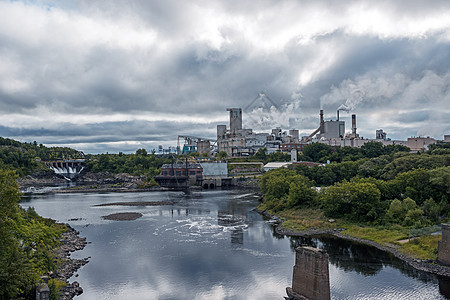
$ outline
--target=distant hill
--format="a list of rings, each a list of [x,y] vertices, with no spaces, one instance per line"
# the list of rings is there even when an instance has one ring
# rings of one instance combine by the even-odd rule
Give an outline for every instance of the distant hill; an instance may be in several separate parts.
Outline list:
[[[39,144],[35,141],[31,143],[24,143],[11,139],[0,137],[0,169],[7,170],[15,170],[18,175],[21,176],[31,174],[36,171],[47,169],[47,168],[41,161],[64,159],[69,159],[84,158],[83,152],[67,147],[47,147],[41,144]]]

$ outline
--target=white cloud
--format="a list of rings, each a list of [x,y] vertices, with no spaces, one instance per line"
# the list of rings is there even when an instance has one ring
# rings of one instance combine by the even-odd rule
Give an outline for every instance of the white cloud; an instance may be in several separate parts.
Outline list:
[[[303,123],[322,106],[330,113],[346,100],[363,113],[372,110],[405,112],[422,110],[431,104],[433,112],[442,112],[431,127],[417,121],[414,126],[401,120],[385,123],[404,135],[424,131],[439,135],[448,130],[448,91],[450,59],[450,4],[446,1],[410,1],[406,3],[387,1],[249,1],[230,2],[218,1],[62,1],[0,1],[0,111],[0,125],[9,128],[34,128],[53,129],[68,124],[83,124],[134,121],[178,121],[208,124],[226,119],[226,107],[246,107],[261,89],[286,108],[285,113],[272,118],[273,123],[287,124],[292,115],[301,122],[297,127],[314,128],[315,124]],[[303,90],[301,102],[289,105],[286,100],[298,89]],[[175,141],[176,134],[166,134],[167,141]]]

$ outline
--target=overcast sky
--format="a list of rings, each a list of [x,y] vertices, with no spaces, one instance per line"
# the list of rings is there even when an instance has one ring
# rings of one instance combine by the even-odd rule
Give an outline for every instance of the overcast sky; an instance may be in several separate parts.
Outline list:
[[[336,109],[344,103],[352,109],[350,113],[341,112],[341,119],[346,121],[346,131],[350,131],[350,114],[357,113],[358,131],[363,137],[374,138],[376,129],[383,129],[391,139],[405,139],[412,136],[430,136],[439,139],[450,132],[450,1],[382,1],[283,0],[195,1],[174,0],[154,1],[129,0],[65,1],[0,1],[0,136],[27,142],[35,141],[50,146],[68,146],[90,153],[134,152],[138,148],[152,149],[159,145],[176,146],[177,134],[214,138],[217,124],[228,124],[227,107],[243,107],[244,125],[258,131],[266,131],[270,126],[277,125],[286,129],[295,128],[306,135],[318,127],[320,108],[325,109],[325,119],[336,118]],[[262,91],[270,98],[268,108],[257,95]]]

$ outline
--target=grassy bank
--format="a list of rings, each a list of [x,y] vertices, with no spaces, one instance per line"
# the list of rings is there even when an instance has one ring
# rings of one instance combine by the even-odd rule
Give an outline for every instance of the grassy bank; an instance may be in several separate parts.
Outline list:
[[[437,256],[438,242],[443,237],[440,235],[427,235],[411,239],[410,241],[406,241],[409,235],[408,228],[398,225],[388,226],[365,226],[360,224],[356,224],[340,219],[328,219],[320,209],[306,208],[301,209],[291,209],[275,212],[268,210],[270,214],[275,215],[283,219],[282,228],[296,232],[305,232],[313,230],[328,230],[336,228],[345,229],[340,233],[349,236],[375,242],[383,246],[387,246],[395,248],[400,252],[407,256],[423,260],[436,260]],[[258,209],[265,210],[265,205],[262,203]]]

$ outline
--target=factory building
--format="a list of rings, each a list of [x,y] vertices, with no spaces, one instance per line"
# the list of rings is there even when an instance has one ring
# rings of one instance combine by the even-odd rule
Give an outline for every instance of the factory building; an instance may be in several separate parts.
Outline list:
[[[178,138],[177,153],[180,154],[189,154],[194,152],[198,152],[201,155],[205,153],[210,153],[212,146],[211,147],[211,142],[215,142],[215,140],[192,136],[183,136],[179,135]],[[181,148],[180,143],[180,139],[184,139],[184,144]]]
[[[240,108],[229,108],[226,110],[230,112],[230,134],[233,135],[238,135],[239,133],[242,129],[242,109]]]
[[[227,156],[231,157],[240,156],[241,149],[245,148],[245,138],[243,135],[244,132],[247,133],[252,130],[242,130],[242,112],[241,108],[228,108],[230,119],[230,126],[228,130],[226,125],[217,125],[217,144],[219,152],[224,151],[227,153]]]
[[[319,113],[320,119],[319,126],[313,133],[306,137],[303,137],[302,141],[310,141],[315,138],[316,139],[334,139],[343,138],[345,134],[345,122],[339,120],[339,113],[338,118],[335,122],[334,120],[325,121],[323,115],[323,110],[320,110],[320,115]]]
[[[323,124],[323,128],[322,132],[317,135],[317,138],[323,138],[327,139],[336,138],[340,138],[344,137],[345,133],[345,122],[343,121],[335,121],[329,120],[331,121],[325,121]]]
[[[292,142],[298,142],[299,140],[299,130],[295,129],[290,129],[289,131],[289,135],[292,139],[291,143]]]
[[[202,176],[203,170],[201,165],[196,163],[184,162],[186,163],[180,163],[164,164],[161,168],[160,176],[155,176],[155,180],[163,187],[174,188],[187,188],[191,185],[196,184],[200,184],[202,181]]]
[[[281,145],[288,143],[298,143],[299,137],[299,131],[295,129],[289,130],[289,134],[278,127],[279,128],[272,129],[271,134],[265,133],[255,133],[250,129],[246,129],[242,128],[242,110],[239,108],[228,108],[227,110],[230,114],[230,124],[228,130],[226,125],[217,125],[217,141],[218,151],[225,151],[228,157],[235,157],[248,156],[252,155],[262,148],[266,148],[268,153],[280,151]]]
[[[219,152],[224,151],[226,152],[228,157],[235,157],[240,156],[243,151],[243,149],[246,153],[245,141],[245,137],[239,136],[229,136],[225,135],[223,139],[218,139],[218,150]]]
[[[436,143],[435,138],[425,137],[412,137],[407,139],[407,141],[387,139],[387,134],[382,129],[376,130],[375,139],[365,139],[357,134],[356,115],[352,113],[352,124],[351,133],[347,133],[344,137],[345,125],[344,121],[324,121],[323,116],[323,112],[321,109],[320,114],[320,127],[309,136],[310,138],[317,133],[316,138],[308,141],[323,143],[335,147],[343,147],[347,146],[359,148],[368,142],[381,142],[384,146],[391,145],[400,145],[408,147],[414,152],[426,150],[430,144]],[[339,118],[339,109],[338,111],[338,120]]]
[[[387,134],[381,129],[377,130],[376,131],[376,139],[379,140],[386,140]]]
[[[264,147],[267,141],[269,134],[265,133],[254,133],[246,137],[245,143],[245,147],[250,148],[258,148],[256,149],[262,148]]]
[[[207,162],[205,163],[200,163],[203,171],[202,186],[204,188],[212,188],[226,186],[232,186],[232,178],[228,176],[228,170],[227,163],[219,163]]]
[[[407,139],[407,145],[411,150],[411,152],[415,152],[423,150],[427,150],[429,145],[431,144],[435,144],[436,142],[437,141],[433,138],[427,137],[412,137]]]
[[[298,143],[291,142],[293,143],[284,143],[280,145],[280,149],[282,152],[286,152],[289,153],[293,150],[295,150],[298,152],[304,151],[303,150],[304,146],[307,145],[308,145],[308,143],[296,142]]]
[[[279,151],[289,153],[293,150],[298,151],[302,151],[304,146],[310,143],[315,142],[323,143],[336,147],[360,147],[366,143],[373,141],[380,142],[384,145],[403,145],[411,148],[411,152],[426,149],[428,145],[436,142],[436,140],[429,138],[411,138],[407,141],[391,140],[387,138],[387,134],[381,129],[376,130],[375,139],[365,139],[357,133],[356,113],[351,115],[351,131],[346,134],[345,127],[345,121],[339,119],[339,115],[340,111],[344,111],[349,112],[349,108],[342,104],[337,111],[337,116],[336,120],[324,120],[324,112],[320,109],[319,118],[319,127],[308,136],[304,136],[300,139],[298,129],[290,129],[288,132],[284,131],[279,127],[272,129],[270,134],[266,133],[256,133],[249,129],[243,129],[242,108],[228,108],[229,116],[229,129],[226,124],[217,125],[217,152],[225,151],[228,157],[235,157],[250,156],[256,153],[260,148],[266,148],[268,154]],[[205,139],[197,143],[195,149],[200,152],[205,152],[212,147],[209,140]]]

